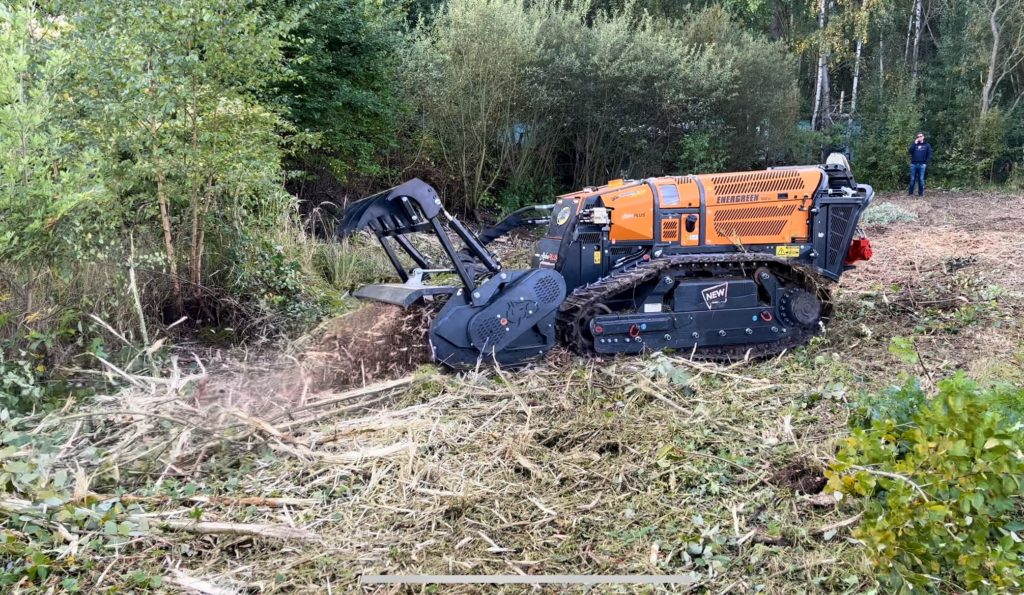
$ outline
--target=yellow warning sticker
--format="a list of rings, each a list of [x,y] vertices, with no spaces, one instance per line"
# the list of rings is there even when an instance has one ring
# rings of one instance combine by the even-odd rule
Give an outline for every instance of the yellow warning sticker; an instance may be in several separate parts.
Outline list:
[[[593,260],[594,264],[600,264],[601,262],[601,252],[599,251],[595,251],[593,255]]]
[[[793,245],[791,246],[777,246],[775,252],[776,256],[788,258],[795,258],[800,256],[800,252],[801,248],[800,246]]]

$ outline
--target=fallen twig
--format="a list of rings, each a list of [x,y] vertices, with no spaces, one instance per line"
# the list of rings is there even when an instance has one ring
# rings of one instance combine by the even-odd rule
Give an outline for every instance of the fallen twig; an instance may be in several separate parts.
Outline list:
[[[877,470],[857,465],[849,465],[849,468],[865,472],[874,475],[888,478],[905,482],[915,489],[927,503],[930,499],[922,487],[909,478],[905,476],[894,473]]]
[[[394,455],[408,450],[412,446],[408,441],[388,446],[372,448],[366,448],[356,451],[340,453],[331,453],[319,451],[315,451],[303,446],[292,446],[279,443],[269,445],[273,450],[287,452],[301,458],[307,457],[330,463],[348,464],[361,462],[367,459],[379,458]]]
[[[197,592],[206,595],[233,595],[239,591],[229,588],[219,587],[206,580],[190,576],[176,569],[167,577],[169,582],[183,589],[187,592]]]
[[[841,529],[855,524],[863,518],[863,511],[854,516],[831,524],[822,526],[811,530],[811,533],[815,535],[822,535],[830,531]]]
[[[150,525],[164,530],[185,532],[204,535],[242,535],[258,537],[266,537],[287,540],[305,540],[312,539],[316,536],[307,530],[278,525],[268,525],[241,523],[219,522],[203,522],[179,519],[147,519]]]
[[[200,504],[211,504],[225,506],[251,506],[277,508],[288,506],[302,507],[316,505],[319,500],[307,498],[296,498],[280,497],[276,498],[260,497],[239,497],[235,498],[224,496],[193,496],[177,499]],[[91,496],[101,500],[109,500],[116,499],[123,503],[158,503],[175,501],[172,497],[164,495],[148,496],[139,496],[127,494],[120,496],[92,494]]]

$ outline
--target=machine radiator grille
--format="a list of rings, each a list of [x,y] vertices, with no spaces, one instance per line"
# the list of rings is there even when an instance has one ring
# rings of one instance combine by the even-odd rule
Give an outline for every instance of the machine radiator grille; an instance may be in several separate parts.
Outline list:
[[[774,220],[741,221],[721,223],[716,221],[715,229],[718,234],[723,237],[730,238],[735,235],[741,239],[753,236],[776,236],[781,233],[785,227],[787,220],[779,220]]]
[[[677,219],[673,218],[671,219],[663,219],[661,223],[661,241],[666,242],[675,242],[679,241],[680,221]]]
[[[750,219],[762,219],[780,217],[790,217],[797,208],[797,204],[789,204],[787,205],[775,205],[760,207],[751,207],[720,209],[715,212],[714,216],[716,222],[741,220]]]
[[[831,270],[838,270],[846,256],[849,249],[850,226],[854,209],[854,206],[847,206],[831,205],[829,209],[829,228],[826,269]]]
[[[557,281],[550,277],[543,277],[535,284],[534,289],[538,299],[542,303],[548,304],[557,302],[559,298],[560,289]]]
[[[793,171],[778,170],[774,171],[755,172],[740,174],[726,174],[712,177],[715,193],[719,198],[730,195],[745,195],[757,193],[764,193],[777,192],[800,189],[804,186],[803,180],[799,174]]]
[[[596,244],[600,243],[601,239],[601,232],[583,232],[578,235],[578,239],[581,243],[588,244]]]

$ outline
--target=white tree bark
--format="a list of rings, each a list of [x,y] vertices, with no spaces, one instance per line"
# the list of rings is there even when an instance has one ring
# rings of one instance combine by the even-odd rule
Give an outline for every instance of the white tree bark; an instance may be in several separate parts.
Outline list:
[[[1002,82],[1008,77],[1010,81],[1014,81],[1024,60],[1024,5],[1018,0],[989,0],[987,7],[989,15],[989,25],[992,35],[988,66],[982,91],[981,115],[985,115],[992,108]],[[1013,111],[1024,96],[1024,91],[1011,102],[1008,111]],[[1018,81],[1013,86],[1020,90],[1021,86]]]
[[[855,60],[852,87],[850,113],[852,116],[856,111],[858,94],[862,49],[862,41],[859,35],[856,43]],[[880,52],[880,65],[881,63],[881,50]]]
[[[825,27],[827,6],[825,0],[819,0],[818,20],[819,34],[819,54],[815,94],[814,109],[812,115],[812,129],[818,130],[823,125],[829,111],[828,106],[828,78],[827,55],[825,35]]]
[[[917,4],[917,0],[915,0],[908,18],[908,23],[905,46],[905,54],[904,59],[905,63],[909,63],[910,48],[913,30],[913,21],[915,9]]]
[[[985,116],[990,109],[992,97],[994,90],[1001,33],[998,20],[999,13],[1003,6],[1003,0],[995,0],[994,4],[989,13],[989,23],[992,35],[992,49],[990,55],[989,65],[982,93],[981,115]]]
[[[916,81],[918,77],[918,66],[919,46],[922,30],[922,22],[923,0],[916,0],[914,12],[914,30],[912,60],[912,80]]]
[[[879,34],[879,47],[878,51],[879,63],[879,99],[881,100],[884,94],[884,84],[885,70],[884,55],[885,51],[884,44],[884,39],[881,28]]]

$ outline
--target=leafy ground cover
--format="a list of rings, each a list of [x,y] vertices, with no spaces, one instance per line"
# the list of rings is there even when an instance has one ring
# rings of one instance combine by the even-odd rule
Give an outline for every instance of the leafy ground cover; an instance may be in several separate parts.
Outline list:
[[[858,531],[866,505],[856,497],[835,498],[825,471],[850,457],[850,420],[873,408],[891,411],[907,400],[885,389],[916,378],[925,399],[935,395],[942,380],[959,372],[985,386],[1024,382],[1024,277],[1020,264],[1023,197],[934,192],[925,200],[883,196],[880,200],[914,216],[867,226],[875,249],[875,259],[845,276],[837,292],[836,324],[812,345],[767,361],[718,366],[666,355],[590,361],[560,351],[526,371],[451,375],[426,365],[338,374],[346,363],[333,322],[285,354],[180,353],[168,372],[153,377],[123,374],[123,392],[68,404],[54,413],[0,421],[0,560],[5,590],[32,591],[351,592],[362,574],[678,574],[691,581],[665,590],[715,592],[862,592],[884,588]],[[362,349],[389,352],[411,347],[395,339],[395,328],[417,326],[404,318],[367,330]],[[479,593],[479,586],[444,590]]]

